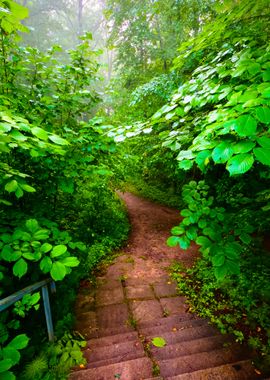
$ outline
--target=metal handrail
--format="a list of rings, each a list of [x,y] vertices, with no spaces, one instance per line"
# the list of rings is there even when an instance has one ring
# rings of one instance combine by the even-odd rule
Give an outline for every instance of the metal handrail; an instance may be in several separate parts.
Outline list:
[[[47,279],[42,281],[41,281],[31,285],[5,298],[0,300],[0,312],[3,311],[16,302],[21,299],[24,295],[29,294],[42,287],[42,294],[45,314],[47,329],[49,341],[54,341],[54,335],[50,303],[49,299],[48,284],[50,284],[51,292],[54,293],[56,292],[55,282],[51,279]]]

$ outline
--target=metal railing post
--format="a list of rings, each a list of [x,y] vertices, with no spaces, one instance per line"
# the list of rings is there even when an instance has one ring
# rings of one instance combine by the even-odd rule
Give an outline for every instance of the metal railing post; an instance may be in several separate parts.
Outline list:
[[[54,340],[54,335],[52,319],[51,310],[50,306],[48,289],[47,285],[46,285],[42,287],[42,293],[44,306],[46,321],[48,334],[49,340],[50,342]]]

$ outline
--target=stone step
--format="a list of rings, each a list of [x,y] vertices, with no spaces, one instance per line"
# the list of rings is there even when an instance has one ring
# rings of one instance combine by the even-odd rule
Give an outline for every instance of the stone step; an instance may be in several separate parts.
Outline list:
[[[182,374],[175,376],[167,378],[167,380],[228,380],[249,380],[262,379],[262,376],[257,374],[256,373],[252,364],[248,359],[244,361],[240,361],[232,364],[227,364],[215,367],[197,371],[189,373]]]
[[[96,368],[106,366],[113,364],[120,363],[124,361],[128,361],[145,357],[145,353],[143,352],[128,352],[128,353],[120,355],[110,358],[94,362],[95,363],[87,363],[86,368],[90,369],[92,368]]]
[[[140,329],[149,327],[153,327],[167,325],[171,325],[173,328],[176,323],[180,323],[184,321],[194,320],[199,319],[195,314],[183,313],[182,314],[159,318],[155,320],[138,322],[138,328]]]
[[[111,335],[107,335],[95,338],[88,340],[87,344],[87,348],[91,348],[89,349],[95,348],[114,345],[117,344],[124,342],[131,341],[135,341],[138,339],[138,335],[136,331],[132,330],[134,331],[130,331],[122,333]]]
[[[170,359],[177,357],[190,355],[201,352],[212,351],[216,349],[223,348],[223,344],[229,342],[230,340],[228,336],[217,335],[188,341],[184,341],[175,344],[167,345],[161,348],[155,347],[154,346],[150,349],[154,358],[159,360]]]
[[[171,331],[162,332],[157,328],[144,330],[141,334],[145,336],[149,340],[155,337],[161,337],[166,340],[167,345],[178,343],[180,343],[184,341],[188,341],[205,337],[213,336],[221,334],[215,329],[211,326],[205,324],[205,322],[198,322],[198,326],[188,327],[184,327],[178,331],[178,329]]]
[[[126,355],[133,353],[139,357],[144,356],[144,350],[141,342],[137,339],[138,340],[131,340],[129,341],[123,340],[119,342],[108,345],[97,346],[93,344],[92,346],[90,342],[90,344],[84,352],[84,356],[89,364],[93,364],[96,362],[101,361],[107,359],[112,359],[118,357],[122,357],[122,361],[127,360]]]
[[[236,346],[237,347],[232,346],[207,352],[202,352],[190,355],[177,357],[177,358],[163,360],[159,361],[160,371],[161,376],[165,377],[165,378],[187,373],[193,372],[204,369],[223,365],[240,361],[248,358],[248,354],[246,350],[242,347]]]
[[[87,340],[93,339],[94,338],[98,338],[115,335],[123,334],[132,332],[136,331],[133,328],[127,325],[121,325],[117,327],[105,328],[99,328],[94,331],[91,331],[87,336]]]
[[[122,380],[141,380],[151,378],[152,374],[152,363],[149,358],[144,357],[144,358],[135,359],[114,364],[106,365],[106,366],[88,369],[74,372],[69,375],[69,380],[91,380],[89,379],[98,380],[112,380],[116,378],[116,374]]]

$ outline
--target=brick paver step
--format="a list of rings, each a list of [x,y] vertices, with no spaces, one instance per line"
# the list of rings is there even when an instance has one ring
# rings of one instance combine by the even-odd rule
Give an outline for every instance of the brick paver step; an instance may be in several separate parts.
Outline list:
[[[177,357],[189,355],[196,353],[208,351],[214,351],[212,350],[223,348],[223,344],[229,342],[228,336],[216,335],[217,336],[212,336],[199,339],[192,340],[165,346],[161,348],[155,347],[150,348],[154,358],[159,360],[170,359]]]
[[[134,360],[135,359],[142,358],[145,356],[144,352],[142,353],[143,352],[136,353],[138,352],[127,352],[127,353],[110,358],[101,360],[100,361],[96,361],[92,363],[87,363],[86,368],[88,368],[88,369],[101,367],[113,364],[120,363],[126,361]]]
[[[156,320],[146,321],[142,321],[138,322],[138,327],[139,329],[143,329],[149,327],[153,327],[166,325],[172,327],[172,328],[178,323],[180,323],[184,321],[196,320],[200,319],[195,314],[185,313],[180,313],[177,315],[170,316],[154,319]]]
[[[118,374],[118,378],[125,380],[141,380],[146,379],[152,376],[152,363],[149,358],[144,357],[144,358],[135,359],[105,366],[101,367],[83,370],[74,372],[70,374],[69,380],[114,380]]]
[[[262,379],[262,376],[258,375],[255,371],[253,366],[250,361],[246,360],[245,361],[241,361],[231,364],[227,364],[215,367],[197,371],[189,373],[182,374],[175,376],[166,378],[169,380],[249,380]]]
[[[133,330],[130,331],[122,330],[123,328],[122,329],[118,329],[119,333],[118,334],[115,330],[115,335],[114,333],[105,335],[101,335],[100,337],[93,338],[88,341],[87,343],[87,347],[99,347],[108,346],[128,341],[133,341],[137,340],[138,336],[137,332]]]
[[[122,342],[112,343],[114,344],[98,346],[90,343],[87,348],[84,352],[84,357],[87,359],[88,363],[92,364],[99,361],[107,359],[111,359],[117,357],[123,357],[122,361],[126,360],[125,355],[132,353],[137,354],[139,357],[144,356],[144,350],[141,343],[138,339],[136,340],[130,340],[128,341],[122,340]]]
[[[241,347],[229,347],[227,348],[216,349],[212,351],[196,353],[191,355],[177,357],[177,358],[168,359],[159,361],[160,371],[160,375],[166,378],[181,374],[186,373],[197,371],[203,369],[214,367],[236,362],[240,360],[247,359],[248,356],[246,351]]]
[[[194,320],[184,321],[174,325],[172,327],[170,323],[167,327],[167,325],[158,326],[139,329],[139,333],[147,337],[151,338],[156,336],[160,336],[167,340],[167,344],[171,344],[180,342],[188,340],[196,339],[200,338],[219,334],[218,330],[211,326],[204,320],[197,319],[199,320]]]

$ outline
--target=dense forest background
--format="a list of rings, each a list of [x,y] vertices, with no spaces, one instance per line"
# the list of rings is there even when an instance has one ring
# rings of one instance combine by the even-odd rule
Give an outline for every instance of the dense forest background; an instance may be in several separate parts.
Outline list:
[[[270,198],[269,180],[270,152],[270,99],[269,0],[148,0],[144,1],[118,0],[0,0],[0,77],[0,151],[1,155],[0,296],[4,297],[24,287],[49,276],[57,282],[57,296],[53,298],[57,340],[51,344],[46,343],[39,292],[27,296],[0,314],[0,377],[4,379],[64,379],[73,365],[84,364],[80,348],[85,344],[82,338],[71,333],[73,324],[72,307],[80,280],[88,278],[98,262],[123,244],[128,235],[129,225],[124,207],[115,193],[116,189],[129,190],[180,209],[179,226],[174,226],[168,245],[186,249],[196,241],[202,256],[194,268],[186,270],[176,263],[171,270],[182,292],[187,295],[194,311],[211,319],[222,331],[233,333],[238,341],[248,342],[259,354],[260,369],[267,370],[270,364],[270,267],[269,244]],[[33,336],[33,322],[36,332]]]

